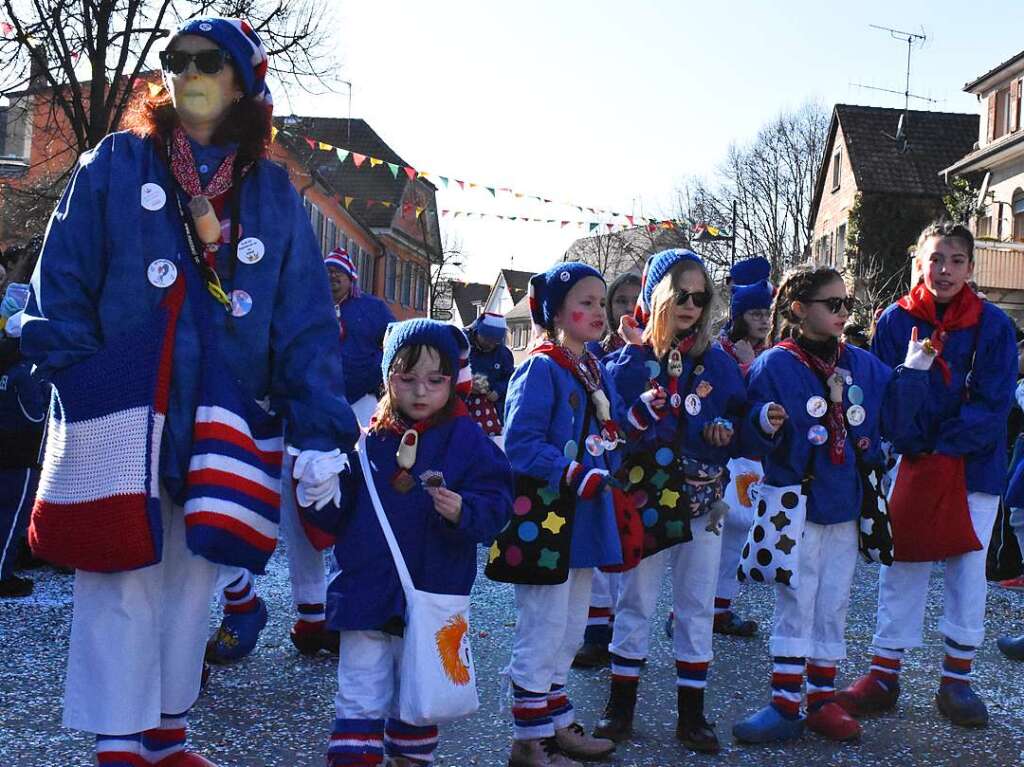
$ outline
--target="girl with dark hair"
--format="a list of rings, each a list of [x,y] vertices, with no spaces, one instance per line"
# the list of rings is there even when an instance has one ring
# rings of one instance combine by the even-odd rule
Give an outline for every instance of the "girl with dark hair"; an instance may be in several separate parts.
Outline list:
[[[937,356],[928,376],[915,431],[893,441],[893,450],[901,456],[893,485],[892,504],[896,562],[881,568],[876,629],[870,670],[841,695],[841,703],[854,715],[894,708],[900,692],[899,675],[904,651],[922,645],[923,619],[933,561],[944,560],[943,616],[939,623],[945,651],[936,699],[938,711],[956,725],[975,727],[988,724],[987,707],[971,686],[972,660],[985,635],[986,555],[1007,473],[1007,424],[1019,364],[1013,322],[995,304],[982,300],[968,284],[974,269],[974,241],[969,229],[943,221],[923,229],[913,258],[921,281],[912,283],[910,292],[885,310],[875,328],[871,350],[886,364],[895,364],[908,338],[925,337]],[[904,535],[922,502],[930,505],[926,526],[908,536]]]
[[[776,602],[769,646],[773,659],[771,703],[734,726],[733,737],[742,742],[766,742],[799,738],[805,725],[832,740],[850,740],[859,736],[860,726],[834,701],[836,663],[845,656],[845,622],[857,554],[863,485],[857,464],[881,465],[880,434],[900,417],[912,418],[914,397],[923,394],[923,372],[896,376],[871,354],[838,342],[853,305],[841,275],[830,267],[796,269],[785,276],[774,298],[771,338],[786,337],[755,360],[746,382],[751,402],[780,402],[789,416],[774,447],[763,456],[764,478],[758,493],[757,515],[743,554],[744,567],[753,560],[766,568],[751,577],[775,582]],[[759,522],[769,520],[779,539],[767,549],[757,547],[770,536]],[[807,674],[807,717],[801,714],[804,669]],[[909,367],[921,356],[916,345],[907,354]],[[806,509],[806,520],[800,530],[800,509]]]
[[[187,714],[198,696],[212,592],[222,565],[262,572],[277,535],[282,444],[294,453],[298,500],[302,505],[325,504],[339,496],[338,472],[358,430],[343,393],[341,356],[322,257],[301,202],[286,173],[263,156],[270,137],[270,95],[265,82],[268,60],[260,38],[247,21],[203,17],[185,22],[160,55],[165,84],[157,96],[141,95],[129,131],[111,134],[82,157],[50,223],[32,284],[21,349],[54,383],[63,407],[51,417],[50,435],[59,427],[63,440],[49,439],[29,539],[44,556],[77,568],[63,724],[95,734],[99,764],[201,767],[212,763],[186,750]],[[69,460],[82,453],[96,461]]]

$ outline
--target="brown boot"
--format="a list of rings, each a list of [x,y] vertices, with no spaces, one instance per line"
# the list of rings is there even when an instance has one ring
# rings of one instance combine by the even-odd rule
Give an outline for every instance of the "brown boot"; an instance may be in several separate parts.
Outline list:
[[[599,738],[608,739],[616,743],[626,741],[631,737],[635,707],[637,698],[638,680],[627,682],[613,679],[611,686],[610,695],[605,710],[594,731],[594,736]]]
[[[562,754],[575,759],[586,760],[599,760],[611,754],[615,749],[615,743],[609,739],[589,736],[579,724],[574,723],[564,728],[556,729],[555,739],[558,747]]]
[[[508,767],[583,767],[579,763],[562,754],[554,737],[523,740],[513,740],[511,752],[508,762]]]
[[[678,719],[676,733],[677,738],[690,750],[703,753],[717,753],[720,749],[720,745],[712,725],[704,717],[704,688],[677,687],[677,697]]]

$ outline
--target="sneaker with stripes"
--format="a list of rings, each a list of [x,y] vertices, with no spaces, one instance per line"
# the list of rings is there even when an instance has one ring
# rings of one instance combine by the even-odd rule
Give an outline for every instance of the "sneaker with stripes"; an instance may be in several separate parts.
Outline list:
[[[805,658],[774,656],[771,680],[772,693],[771,704],[785,719],[794,720],[799,719],[802,697],[803,676],[805,664]]]
[[[327,754],[327,767],[370,767],[381,764],[384,758],[384,741],[385,723],[383,719],[347,719],[335,718]]]

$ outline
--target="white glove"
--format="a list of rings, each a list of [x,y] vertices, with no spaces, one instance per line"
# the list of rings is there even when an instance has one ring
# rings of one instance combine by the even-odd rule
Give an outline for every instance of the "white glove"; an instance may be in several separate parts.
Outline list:
[[[931,344],[931,340],[927,338],[922,341],[918,341],[917,328],[912,328],[912,334],[908,344],[904,367],[915,370],[928,371],[931,367],[936,357],[936,353]]]
[[[772,405],[777,404],[773,402],[768,402],[763,405],[759,414],[759,425],[764,434],[771,436],[775,434],[782,425],[774,426],[769,419],[768,414]]]
[[[1018,385],[1016,389],[1015,396],[1017,402],[1023,411],[1024,409],[1024,379],[1022,379]]]
[[[18,338],[21,336],[24,314],[23,310],[15,313],[8,319],[4,327],[4,331],[10,338]]]
[[[300,506],[307,507],[314,505],[318,511],[331,502],[340,505],[341,497],[339,474],[349,468],[348,457],[337,448],[331,451],[301,450],[288,446],[289,453],[296,456],[292,473],[293,478],[297,480],[296,497]]]

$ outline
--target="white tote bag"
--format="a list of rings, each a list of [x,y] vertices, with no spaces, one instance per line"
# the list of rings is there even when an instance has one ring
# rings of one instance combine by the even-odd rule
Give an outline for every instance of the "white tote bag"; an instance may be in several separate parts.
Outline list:
[[[783,584],[795,589],[799,581],[799,551],[806,521],[806,497],[800,485],[777,487],[761,483],[758,489],[754,520],[742,551],[737,576],[740,581],[752,580],[761,583],[774,583]]]
[[[474,713],[479,707],[474,668],[469,639],[470,596],[439,594],[416,589],[382,506],[374,482],[363,436],[358,447],[361,467],[369,494],[391,552],[405,595],[407,606],[402,655],[400,662],[399,715],[402,720],[416,726],[439,724],[463,718]]]

